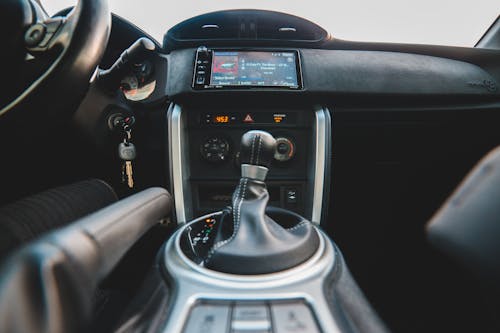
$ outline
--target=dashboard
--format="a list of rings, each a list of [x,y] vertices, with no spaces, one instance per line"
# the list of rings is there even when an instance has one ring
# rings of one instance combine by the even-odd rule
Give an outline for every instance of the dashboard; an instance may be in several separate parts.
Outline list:
[[[137,123],[136,132],[143,136],[143,158],[152,161],[160,154],[165,156],[160,163],[154,162],[155,170],[136,170],[144,185],[158,184],[174,190],[174,183],[181,184],[186,212],[177,212],[186,219],[220,208],[227,204],[230,190],[237,179],[238,137],[247,129],[265,128],[280,138],[282,154],[277,154],[274,163],[276,169],[271,174],[271,201],[278,206],[291,208],[312,218],[314,191],[316,179],[317,110],[326,110],[328,125],[322,142],[325,175],[321,198],[324,203],[320,212],[315,213],[319,223],[348,216],[350,205],[333,208],[334,204],[342,203],[346,196],[333,200],[338,194],[353,190],[343,179],[336,179],[338,172],[355,170],[351,163],[384,167],[360,171],[366,175],[376,173],[364,182],[374,184],[374,178],[407,160],[424,168],[439,159],[438,146],[451,153],[450,146],[471,147],[468,154],[448,156],[447,164],[454,162],[456,173],[444,175],[439,197],[429,203],[428,214],[433,211],[452,185],[482,152],[491,147],[497,134],[483,129],[496,121],[496,110],[500,95],[498,87],[500,71],[497,50],[421,45],[351,42],[337,39],[312,22],[280,13],[245,10],[237,10],[220,13],[209,13],[181,22],[166,33],[162,45],[156,43],[159,52],[122,81],[122,89],[131,105],[126,106],[144,121]],[[115,15],[110,42],[103,63],[104,67],[137,38],[149,36]],[[173,167],[174,152],[172,141],[188,149],[177,151],[183,158],[182,166]],[[481,130],[471,125],[467,120],[472,117],[482,124]],[[426,157],[422,159],[406,154],[413,149]],[[358,185],[363,197],[370,193],[360,181]],[[357,149],[360,154],[343,147],[362,143]],[[175,124],[171,117],[175,110],[181,115]],[[406,142],[407,149],[397,148],[395,142]],[[429,133],[417,142],[420,131]],[[457,128],[473,135],[462,136]],[[334,159],[340,155],[347,154],[344,160]],[[179,130],[174,136],[172,125]]]
[[[500,69],[497,50],[421,45],[353,42],[337,39],[314,23],[283,13],[236,10],[222,13],[209,13],[181,22],[165,33],[163,45],[155,42],[159,51],[122,81],[122,89],[129,103],[125,108],[140,118],[135,128],[143,158],[155,168],[135,171],[145,185],[161,185],[173,190],[176,182],[182,185],[182,197],[187,208],[186,219],[224,206],[228,201],[229,190],[237,179],[238,137],[247,129],[265,128],[280,138],[282,153],[275,156],[276,169],[271,174],[273,204],[289,208],[288,193],[296,199],[294,210],[311,218],[316,176],[317,110],[326,110],[328,124],[323,143],[325,176],[321,199],[324,203],[317,221],[329,228],[327,220],[348,218],[355,207],[343,203],[354,188],[358,188],[358,194],[367,200],[372,192],[365,185],[378,186],[376,179],[386,176],[394,166],[410,165],[426,170],[438,160],[443,149],[447,152],[445,165],[453,167],[453,172],[436,175],[425,172],[418,179],[428,175],[429,182],[436,180],[441,186],[436,197],[428,200],[426,214],[431,214],[463,172],[483,153],[493,146],[498,134],[493,128],[498,113]],[[151,37],[115,15],[110,41],[102,66],[109,66],[118,54],[139,37]],[[184,159],[174,178],[172,141],[187,148],[178,152]],[[354,170],[370,176],[366,179],[357,175],[354,186],[336,176],[345,172],[349,174]],[[171,118],[174,110],[182,115],[175,124]],[[458,154],[460,149],[466,149],[468,153]],[[172,125],[179,130],[174,136]],[[360,212],[360,220],[368,218]],[[157,155],[166,156],[158,161]],[[402,208],[396,211],[403,216]]]
[[[238,176],[239,138],[249,129],[263,129],[274,135],[279,143],[269,176],[270,204],[292,210],[310,219],[331,235],[342,249],[356,278],[383,317],[395,331],[409,331],[407,323],[428,323],[415,327],[415,331],[425,331],[434,324],[438,330],[445,331],[461,309],[447,302],[428,302],[440,289],[415,262],[433,262],[421,236],[424,224],[477,160],[500,143],[498,124],[500,120],[500,51],[491,49],[447,47],[443,46],[355,42],[337,39],[313,23],[275,13],[265,15],[251,11],[232,11],[223,15],[211,13],[182,22],[167,32],[157,54],[150,59],[151,74],[142,84],[138,73],[123,82],[129,109],[138,117],[134,133],[139,155],[135,171],[141,187],[156,185],[167,187],[175,196],[175,220],[184,223],[200,215],[219,210],[228,204]],[[115,25],[107,54],[118,54],[138,37],[148,36],[129,25]],[[436,323],[431,316],[421,315],[424,307],[428,313],[441,313],[447,325]],[[409,291],[402,278],[417,279],[422,282]],[[414,302],[401,309],[402,296]],[[154,82],[143,95],[132,91],[141,89]],[[119,40],[131,35],[129,42]],[[394,256],[394,248],[401,256]]]

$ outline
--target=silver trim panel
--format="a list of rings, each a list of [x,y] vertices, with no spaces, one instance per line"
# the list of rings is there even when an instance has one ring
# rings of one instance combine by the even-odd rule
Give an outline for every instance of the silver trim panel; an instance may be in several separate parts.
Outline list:
[[[216,272],[196,265],[187,258],[182,252],[179,244],[181,235],[184,228],[181,228],[168,240],[162,262],[172,280],[173,293],[172,307],[168,316],[175,319],[166,322],[163,332],[176,333],[181,333],[193,305],[202,300],[270,301],[300,299],[304,300],[312,309],[322,332],[336,333],[342,331],[341,325],[335,319],[330,311],[329,303],[324,291],[324,284],[331,275],[336,262],[335,252],[331,243],[323,232],[316,229],[320,237],[320,245],[317,253],[306,262],[294,268],[280,272],[270,274],[242,276]]]
[[[323,108],[315,111],[315,137],[314,182],[313,196],[311,220],[314,224],[320,225],[321,221],[323,207],[326,163],[327,156],[326,139],[327,141],[326,119],[325,112],[329,111]]]
[[[183,134],[182,110],[180,106],[176,104],[171,106],[169,124],[169,134],[170,156],[169,160],[171,173],[171,184],[173,192],[176,219],[178,224],[186,223],[187,219],[185,208],[185,196],[184,185],[186,177],[185,177],[183,165],[183,161],[185,161],[183,145],[184,132]]]

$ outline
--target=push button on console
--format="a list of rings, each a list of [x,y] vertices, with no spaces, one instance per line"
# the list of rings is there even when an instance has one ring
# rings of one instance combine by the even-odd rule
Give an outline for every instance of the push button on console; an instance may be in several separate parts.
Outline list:
[[[268,309],[265,304],[251,305],[246,305],[236,303],[233,309],[233,320],[269,320]]]
[[[285,190],[285,201],[286,205],[292,207],[297,205],[299,198],[299,192],[298,188],[294,187],[287,187]]]
[[[190,315],[187,323],[182,333],[212,333],[227,332],[230,309],[229,305],[218,305],[202,304],[194,307]]]
[[[205,83],[205,75],[203,74],[198,74],[196,77],[196,84],[199,84],[200,85]]]
[[[263,303],[261,304],[235,304],[233,308],[231,327],[233,332],[246,333],[265,332],[269,332],[271,328],[271,324],[268,307]]]
[[[293,142],[289,139],[284,137],[280,137],[276,139],[276,149],[274,157],[277,161],[281,162],[285,162],[289,160],[294,157],[295,153],[295,146]]]
[[[304,303],[300,302],[294,303],[285,303],[281,304],[277,303],[271,305],[271,310],[273,321],[273,333],[318,333],[320,332],[317,326],[310,310]]]

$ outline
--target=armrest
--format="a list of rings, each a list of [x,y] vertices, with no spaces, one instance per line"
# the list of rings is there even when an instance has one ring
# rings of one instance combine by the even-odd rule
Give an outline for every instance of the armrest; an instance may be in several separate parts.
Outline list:
[[[12,255],[0,270],[0,320],[3,330],[10,332],[79,332],[84,330],[90,316],[92,296],[97,284],[110,272],[129,249],[146,231],[170,214],[172,203],[171,196],[162,188],[152,188],[129,197],[83,218],[66,227],[51,232]]]

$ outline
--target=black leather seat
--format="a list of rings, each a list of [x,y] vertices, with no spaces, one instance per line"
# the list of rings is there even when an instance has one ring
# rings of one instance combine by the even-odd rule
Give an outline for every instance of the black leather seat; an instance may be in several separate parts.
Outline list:
[[[58,228],[116,202],[118,198],[111,186],[101,180],[91,179],[51,189],[31,196],[4,206],[0,208],[0,261],[15,249],[49,231]]]

